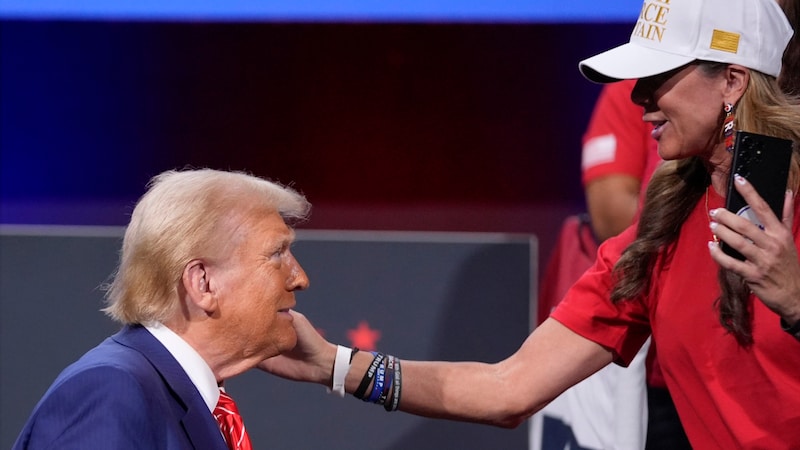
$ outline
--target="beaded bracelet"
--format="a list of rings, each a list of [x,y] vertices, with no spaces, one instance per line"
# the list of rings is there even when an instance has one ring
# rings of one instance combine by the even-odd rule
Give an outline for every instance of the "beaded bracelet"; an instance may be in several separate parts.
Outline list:
[[[369,368],[362,379],[357,389],[353,394],[357,398],[363,400],[367,389],[371,383],[376,371],[381,364],[385,356],[384,354],[376,352],[370,352],[375,356]]]

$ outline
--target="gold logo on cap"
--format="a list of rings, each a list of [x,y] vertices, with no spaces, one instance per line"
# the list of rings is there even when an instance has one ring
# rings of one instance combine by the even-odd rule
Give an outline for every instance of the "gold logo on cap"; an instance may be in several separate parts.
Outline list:
[[[740,37],[741,34],[714,29],[712,35],[710,48],[716,50],[734,53],[738,53],[738,49]]]
[[[660,42],[664,39],[664,34],[667,28],[668,17],[670,9],[669,6],[669,0],[656,0],[652,1],[646,1],[641,9],[639,18],[631,36]]]

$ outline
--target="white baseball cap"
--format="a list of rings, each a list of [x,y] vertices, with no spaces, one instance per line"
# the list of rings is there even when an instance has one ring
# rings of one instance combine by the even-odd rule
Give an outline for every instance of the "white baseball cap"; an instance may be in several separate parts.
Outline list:
[[[701,60],[737,64],[777,77],[781,69],[783,53],[794,32],[776,0],[645,0],[629,42],[580,62],[579,68],[584,77],[594,82],[601,83],[652,76],[678,68],[695,60]]]

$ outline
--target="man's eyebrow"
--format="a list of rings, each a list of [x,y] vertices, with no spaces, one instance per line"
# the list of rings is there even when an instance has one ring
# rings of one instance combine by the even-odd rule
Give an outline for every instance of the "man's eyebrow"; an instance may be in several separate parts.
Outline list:
[[[282,236],[277,240],[273,241],[275,246],[281,249],[286,249],[292,247],[295,242],[296,237],[296,233],[294,231],[290,231]]]

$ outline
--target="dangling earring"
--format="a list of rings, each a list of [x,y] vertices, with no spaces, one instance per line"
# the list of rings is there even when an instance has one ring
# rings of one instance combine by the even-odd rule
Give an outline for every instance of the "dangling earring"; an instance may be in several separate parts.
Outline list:
[[[723,124],[723,133],[725,145],[727,152],[732,153],[734,145],[734,124],[735,120],[734,109],[734,105],[728,102],[724,103],[724,108],[725,116]]]

